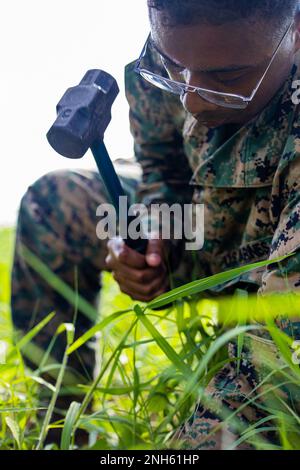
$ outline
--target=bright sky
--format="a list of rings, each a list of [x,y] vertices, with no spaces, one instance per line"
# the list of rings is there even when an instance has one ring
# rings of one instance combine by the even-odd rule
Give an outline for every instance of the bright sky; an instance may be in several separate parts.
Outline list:
[[[53,152],[46,139],[46,134],[55,118],[55,106],[67,88],[77,84],[88,69],[99,68],[111,73],[117,79],[121,92],[113,107],[113,118],[105,138],[106,144],[112,158],[131,156],[133,151],[128,121],[128,108],[124,93],[123,78],[124,66],[138,57],[149,31],[146,0],[11,0],[3,2],[0,23],[1,61],[1,85],[0,89],[1,113],[1,149],[0,196],[1,200],[0,225],[15,223],[19,202],[27,187],[39,177],[48,172],[59,168],[76,167],[93,167],[93,158],[90,152],[81,160],[74,161],[65,159]]]

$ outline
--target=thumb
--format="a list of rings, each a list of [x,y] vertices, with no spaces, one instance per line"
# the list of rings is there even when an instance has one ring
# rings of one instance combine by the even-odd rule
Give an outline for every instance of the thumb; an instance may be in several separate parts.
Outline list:
[[[162,241],[158,239],[150,239],[149,238],[147,247],[146,256],[145,254],[147,264],[151,267],[157,267],[161,264],[163,260],[162,253]]]

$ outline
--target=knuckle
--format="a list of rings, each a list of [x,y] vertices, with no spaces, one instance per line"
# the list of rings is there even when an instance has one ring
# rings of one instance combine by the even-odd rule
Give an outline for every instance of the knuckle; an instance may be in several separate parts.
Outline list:
[[[167,285],[166,281],[163,277],[156,280],[151,284],[151,295],[154,297],[156,297],[167,291]]]
[[[146,292],[150,294],[153,290],[153,289],[155,282],[156,281],[151,280],[153,281],[150,281],[146,284],[145,285]]]
[[[142,283],[146,282],[147,280],[147,276],[145,272],[146,271],[138,271],[136,275],[137,282]]]
[[[152,289],[152,284],[148,284],[150,283],[140,286],[140,290],[143,294],[147,296],[147,295],[151,295]]]
[[[151,288],[147,286],[143,291],[143,294],[148,297],[149,296],[151,295],[152,290]]]

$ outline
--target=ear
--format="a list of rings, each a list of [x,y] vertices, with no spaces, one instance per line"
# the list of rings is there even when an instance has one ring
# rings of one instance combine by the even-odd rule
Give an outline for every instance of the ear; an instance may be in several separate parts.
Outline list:
[[[300,10],[299,10],[296,15],[295,18],[295,45],[294,43],[295,52],[298,52],[300,49]]]

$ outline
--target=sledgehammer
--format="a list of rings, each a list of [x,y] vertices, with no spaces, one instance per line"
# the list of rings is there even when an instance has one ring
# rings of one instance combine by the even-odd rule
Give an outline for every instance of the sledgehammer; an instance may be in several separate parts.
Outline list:
[[[126,196],[103,141],[104,134],[111,120],[111,108],[119,92],[116,80],[109,74],[101,70],[94,69],[87,72],[82,80],[78,85],[67,90],[57,105],[57,118],[47,134],[47,139],[55,151],[67,158],[78,159],[83,157],[89,149],[91,149],[99,171],[115,209],[119,214],[119,196]],[[146,253],[147,240],[141,238],[134,240],[127,238],[124,243],[142,254]],[[133,217],[128,216],[128,224]]]

